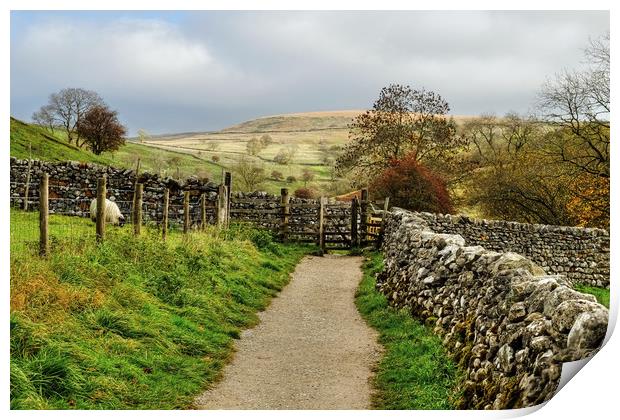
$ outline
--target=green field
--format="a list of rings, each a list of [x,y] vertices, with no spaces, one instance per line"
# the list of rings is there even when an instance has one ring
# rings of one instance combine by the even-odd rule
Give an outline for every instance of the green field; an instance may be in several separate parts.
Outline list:
[[[37,255],[37,214],[12,211],[10,220],[11,244],[10,328],[11,332],[10,400],[12,409],[158,409],[191,408],[194,397],[217,378],[233,351],[233,338],[239,338],[240,330],[258,323],[256,312],[266,307],[270,299],[289,281],[289,275],[301,257],[313,249],[296,245],[283,245],[272,242],[268,234],[239,226],[219,232],[214,228],[205,233],[192,233],[188,237],[173,231],[164,244],[156,231],[148,230],[138,239],[131,234],[131,225],[123,228],[108,227],[105,244],[95,246],[93,223],[87,219],[51,215],[50,220],[51,255],[44,259]]]
[[[132,142],[128,142],[117,151],[112,153],[106,152],[100,155],[96,155],[85,149],[81,149],[66,142],[66,133],[60,130],[56,130],[52,133],[46,129],[11,118],[10,123],[10,155],[17,158],[26,159],[30,156],[30,151],[33,158],[49,161],[64,161],[71,160],[83,162],[89,162],[125,168],[135,168],[137,159],[140,158],[142,170],[158,173],[164,176],[176,176],[178,166],[180,177],[185,178],[191,175],[197,175],[220,181],[222,167],[208,160],[188,153],[176,151],[168,151]]]
[[[269,176],[274,170],[283,173],[284,180],[280,181],[270,178],[262,185],[263,189],[272,193],[278,193],[281,188],[288,188],[292,191],[305,185],[300,179],[304,170],[310,170],[315,178],[306,185],[318,191],[325,191],[332,181],[331,166],[325,159],[335,160],[339,152],[338,148],[343,146],[348,140],[348,125],[357,114],[364,111],[336,111],[285,115],[260,118],[239,124],[214,133],[190,133],[179,135],[159,136],[149,139],[146,144],[170,151],[181,151],[209,160],[215,155],[219,157],[219,163],[230,169],[243,157],[261,165]],[[253,138],[259,138],[266,133],[273,139],[273,143],[260,151],[256,156],[249,156],[246,144]],[[279,151],[290,147],[295,147],[295,155],[291,162],[285,165],[275,163],[274,158]],[[297,182],[289,183],[285,179],[290,176],[297,178]]]

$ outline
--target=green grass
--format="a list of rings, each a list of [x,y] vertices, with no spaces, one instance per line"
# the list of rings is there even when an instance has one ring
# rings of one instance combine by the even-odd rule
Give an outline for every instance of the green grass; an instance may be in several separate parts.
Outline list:
[[[207,386],[215,381],[232,354],[234,338],[238,338],[241,330],[258,323],[257,315],[288,281],[290,273],[300,258],[314,248],[273,243],[269,234],[239,225],[221,233],[216,230],[186,236],[172,231],[164,244],[155,230],[147,229],[139,239],[132,236],[131,226],[107,228],[105,243],[95,246],[93,223],[86,219],[51,215],[50,220],[51,255],[45,259],[37,256],[37,214],[11,211],[11,240],[11,315],[10,319],[11,341],[11,409],[166,409],[191,408],[193,399]]]
[[[386,348],[382,359],[376,368],[374,383],[373,407],[377,409],[454,409],[458,396],[456,391],[460,376],[455,364],[447,355],[440,339],[430,329],[411,317],[406,310],[400,310],[390,307],[385,296],[375,290],[375,274],[382,270],[382,257],[376,253],[371,255],[363,267],[364,275],[356,294],[356,302],[358,309],[369,324],[379,332],[381,344]]]
[[[607,308],[609,308],[610,298],[610,291],[609,289],[579,284],[574,285],[574,289],[583,293],[587,293],[593,295],[597,299],[598,303],[602,304]]]

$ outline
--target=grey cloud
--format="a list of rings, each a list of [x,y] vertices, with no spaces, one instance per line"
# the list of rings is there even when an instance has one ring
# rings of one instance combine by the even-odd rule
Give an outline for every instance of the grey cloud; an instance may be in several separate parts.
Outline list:
[[[216,129],[252,117],[277,113],[369,107],[381,87],[391,82],[406,83],[438,91],[450,102],[455,114],[503,113],[510,110],[527,111],[538,88],[545,78],[562,69],[579,66],[588,37],[596,37],[609,30],[609,14],[604,12],[382,12],[193,12],[181,23],[169,23],[154,19],[79,20],[79,16],[48,19],[23,29],[11,42],[11,113],[26,120],[51,92],[66,86],[78,86],[97,90],[117,109],[132,131],[142,127],[158,132]]]

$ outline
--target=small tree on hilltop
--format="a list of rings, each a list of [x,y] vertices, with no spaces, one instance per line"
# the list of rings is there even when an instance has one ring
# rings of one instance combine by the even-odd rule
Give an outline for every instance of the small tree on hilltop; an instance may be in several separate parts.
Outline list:
[[[108,107],[101,105],[97,105],[93,107],[82,117],[77,125],[77,135],[82,138],[88,146],[97,156],[106,151],[114,151],[119,149],[125,142],[126,129],[118,120],[116,111],[112,111]]]
[[[390,203],[396,206],[415,211],[425,211],[437,213],[449,213],[453,211],[449,195],[443,180],[420,164],[413,155],[408,155],[401,160],[395,159],[390,162],[390,166],[374,179],[369,188],[376,197],[390,197]]]
[[[211,162],[218,163],[220,160],[220,156],[218,155],[212,155],[211,160],[213,161]]]
[[[295,182],[297,181],[296,177],[291,175],[286,178],[286,182],[290,184]]]

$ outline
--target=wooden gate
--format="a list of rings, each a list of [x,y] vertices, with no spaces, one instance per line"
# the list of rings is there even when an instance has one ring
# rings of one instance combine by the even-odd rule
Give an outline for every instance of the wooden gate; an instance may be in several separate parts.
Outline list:
[[[384,200],[372,202],[368,199],[368,189],[361,189],[361,199],[354,197],[350,203],[328,203],[322,200],[320,212],[319,245],[323,251],[336,250],[348,250],[355,248],[363,247],[373,244],[379,246],[382,238],[383,212],[387,210],[389,203],[389,198]]]

